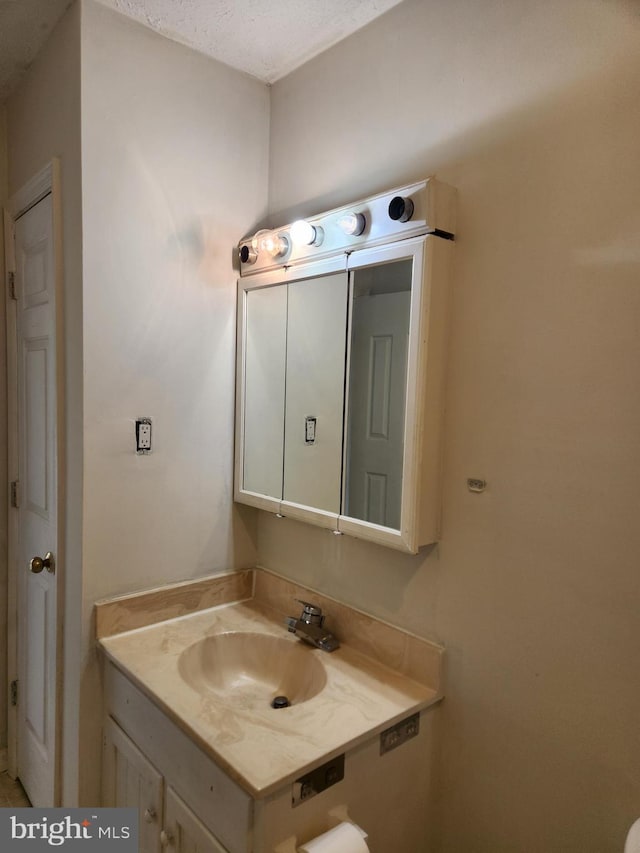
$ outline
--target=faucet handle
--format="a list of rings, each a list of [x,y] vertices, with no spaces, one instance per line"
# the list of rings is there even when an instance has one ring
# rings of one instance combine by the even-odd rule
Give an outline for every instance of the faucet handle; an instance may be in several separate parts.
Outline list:
[[[322,609],[318,605],[298,599],[294,599],[299,603],[303,605],[303,611],[301,617],[301,621],[310,624],[322,625],[324,621],[324,617],[322,613]]]

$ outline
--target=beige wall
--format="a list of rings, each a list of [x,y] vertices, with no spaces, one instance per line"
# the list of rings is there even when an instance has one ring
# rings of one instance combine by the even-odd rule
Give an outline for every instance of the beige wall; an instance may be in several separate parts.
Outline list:
[[[63,718],[63,748],[65,759],[63,786],[65,802],[72,803],[77,796],[78,728],[78,703],[80,672],[80,603],[82,591],[81,559],[82,505],[82,290],[81,267],[82,247],[80,152],[80,8],[76,3],[64,15],[20,85],[8,102],[9,193],[14,193],[55,156],[61,160],[64,270],[64,339],[62,348],[65,360],[66,460],[62,474],[66,485],[65,542],[58,545],[65,571],[64,670],[65,704]]]
[[[636,378],[640,352],[638,270],[640,20],[631,3],[567,0],[563,4],[459,0],[435,5],[409,0],[273,87],[270,194],[274,223],[298,210],[312,212],[435,171],[461,191],[449,381],[443,541],[414,558],[260,514],[260,562],[448,646],[447,697],[441,713],[440,851],[621,851],[625,828],[638,813],[640,688],[637,680],[640,534],[636,519],[640,415]],[[266,87],[121,19],[89,0],[82,5],[83,183],[80,187],[80,25],[78,4],[69,11],[8,105],[9,191],[14,192],[54,155],[63,159],[68,450],[67,572],[71,579],[66,605],[65,802],[78,800],[78,677],[82,673],[86,744],[97,745],[93,697],[97,674],[88,639],[90,606],[96,597],[252,562],[252,517],[231,508],[234,277],[230,247],[264,215],[269,94]],[[152,415],[156,452],[146,459],[132,455],[133,418]],[[84,802],[96,803],[97,755],[88,748],[81,782]],[[472,496],[464,488],[466,476],[487,477],[488,493]],[[85,535],[82,555],[82,442],[85,446]],[[82,325],[85,331],[85,379],[82,375]],[[83,269],[81,209],[85,226]]]
[[[5,299],[0,301],[0,483],[7,483],[7,415],[6,402],[7,398],[6,377],[6,332]],[[0,489],[0,648],[7,649],[7,515],[7,489]],[[0,210],[4,206],[8,198],[8,170],[7,147],[6,106],[0,103]],[[4,756],[2,752],[7,746],[7,657],[3,653],[0,657],[0,766],[4,766]],[[5,281],[4,252],[4,229],[0,223],[0,280]]]
[[[406,0],[391,12],[273,86],[270,191],[273,225],[434,172],[459,188],[459,218],[448,385],[443,539],[414,558],[260,513],[258,550],[260,563],[429,638],[440,640],[448,647],[446,694],[440,718],[439,852],[558,851],[621,853],[627,827],[640,813],[639,556],[640,396],[636,387],[640,362],[640,157],[640,15],[632,2],[455,0],[437,4]],[[480,496],[467,492],[466,477],[486,477],[489,490]]]
[[[237,511],[231,499],[234,383],[235,272],[232,266],[232,245],[266,211],[269,89],[257,81],[164,38],[97,3],[89,0],[83,4],[82,81],[84,269],[85,532],[84,557],[89,599],[254,563],[256,553],[248,525],[253,516]],[[153,454],[144,457],[135,456],[134,421],[140,415],[153,417]]]
[[[232,246],[266,212],[269,120],[269,89],[259,82],[166,39],[90,0],[82,6],[82,122],[84,329],[84,536],[83,543],[85,620],[97,598],[255,563],[255,515],[233,505],[232,489],[236,273],[232,266]],[[90,658],[87,662],[83,703],[84,743],[98,744],[94,681],[98,670]],[[153,453],[145,458],[135,455],[134,422],[137,416],[153,417]],[[86,804],[97,802],[97,762],[86,761],[82,795]],[[85,643],[90,643],[90,624],[85,621]]]
[[[65,15],[9,103],[9,190],[13,193],[54,156],[61,157],[63,178],[67,448],[67,589],[65,623],[64,803],[99,802],[99,675],[92,639],[91,610],[96,598],[255,563],[255,515],[232,504],[235,291],[232,246],[267,211],[268,87],[153,33],[89,0],[82,0]],[[134,419],[142,414],[154,418],[154,454],[142,459],[133,453]]]

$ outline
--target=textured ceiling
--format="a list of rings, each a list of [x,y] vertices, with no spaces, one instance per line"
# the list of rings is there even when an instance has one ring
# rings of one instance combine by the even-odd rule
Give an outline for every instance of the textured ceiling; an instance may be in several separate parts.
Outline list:
[[[160,33],[269,83],[273,82],[399,3],[402,0],[99,0],[104,4]],[[0,0],[0,103],[7,97],[46,40],[58,19],[71,4],[70,0]]]
[[[273,82],[399,3],[402,0],[99,0],[103,3],[167,36],[267,82]]]

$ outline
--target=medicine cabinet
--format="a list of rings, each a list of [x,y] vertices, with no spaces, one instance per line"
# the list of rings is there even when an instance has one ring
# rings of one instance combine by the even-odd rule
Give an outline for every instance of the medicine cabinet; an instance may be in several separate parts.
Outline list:
[[[309,220],[319,259],[308,241],[300,253],[291,237],[296,225],[241,243],[242,276],[238,284],[235,499],[270,512],[413,553],[439,537],[443,398],[453,214],[451,189],[430,179]],[[362,232],[352,236],[335,226],[348,215],[361,216]],[[402,223],[391,216],[391,207],[401,199],[413,214]],[[437,190],[445,204],[438,220],[434,200]],[[262,245],[264,255],[257,271],[245,266],[255,263]],[[284,258],[274,262],[274,247]],[[452,230],[434,226],[437,220]],[[378,224],[383,212],[389,221]]]

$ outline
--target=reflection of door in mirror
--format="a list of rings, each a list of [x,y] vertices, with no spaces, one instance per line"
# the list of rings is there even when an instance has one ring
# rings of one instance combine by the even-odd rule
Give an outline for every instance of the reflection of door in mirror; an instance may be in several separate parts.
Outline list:
[[[283,441],[285,393],[286,334],[287,312],[287,284],[260,288],[247,292],[246,303],[244,394],[244,445],[242,485],[244,490],[281,499],[283,480]]]
[[[284,466],[284,500],[338,514],[340,510],[343,410],[346,344],[346,322],[348,291],[346,271],[334,274],[295,282],[288,285],[288,312],[286,366],[286,400]]]
[[[353,298],[349,386],[345,502],[344,515],[395,529],[400,529],[409,323],[411,298],[412,260],[404,260],[356,270],[353,274]]]

